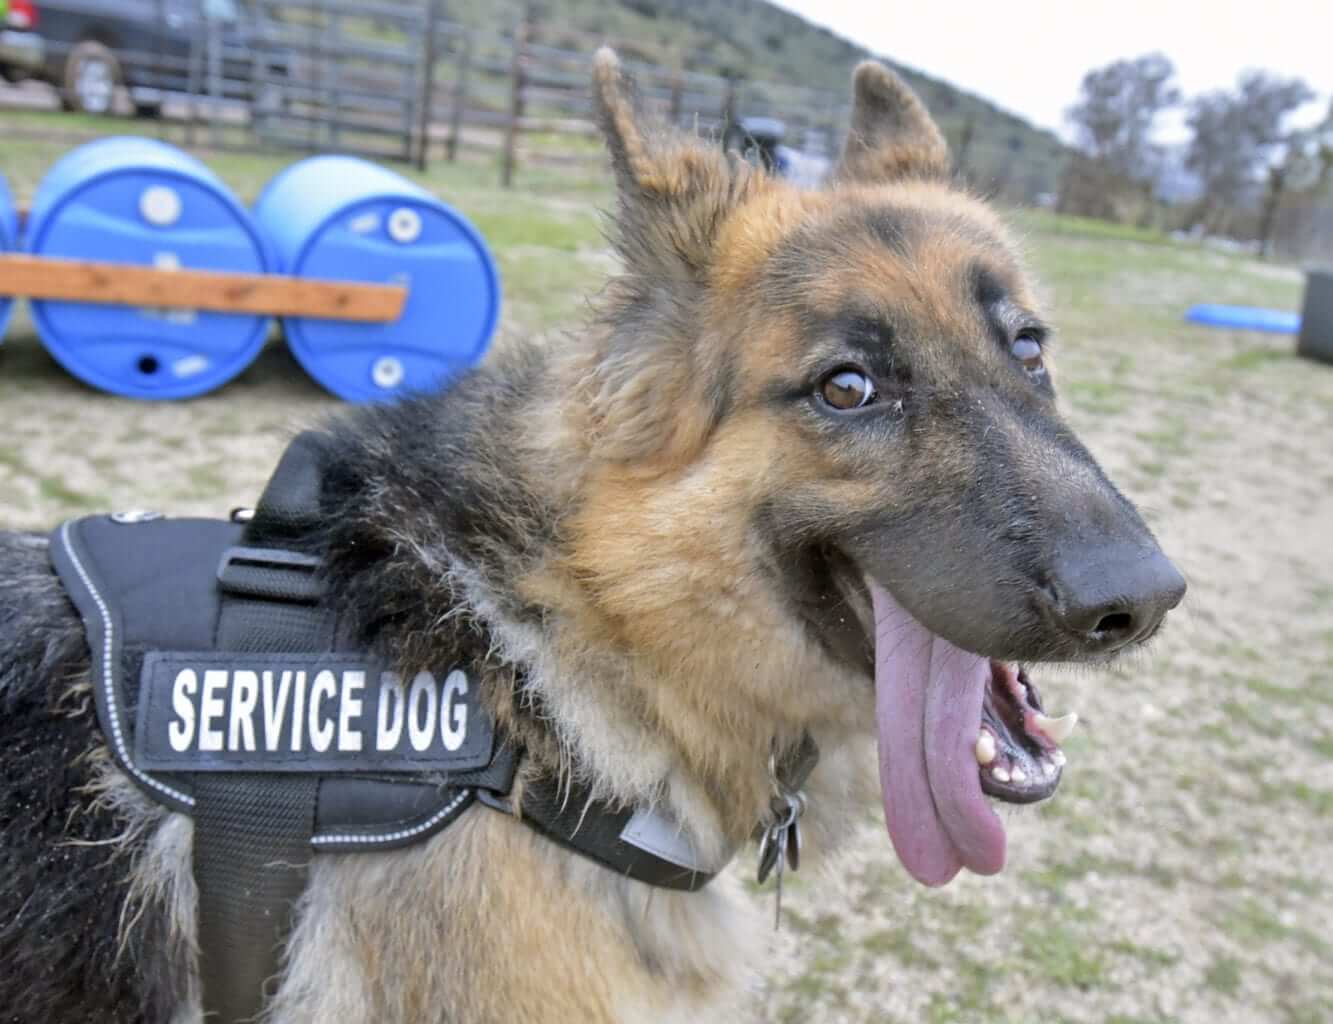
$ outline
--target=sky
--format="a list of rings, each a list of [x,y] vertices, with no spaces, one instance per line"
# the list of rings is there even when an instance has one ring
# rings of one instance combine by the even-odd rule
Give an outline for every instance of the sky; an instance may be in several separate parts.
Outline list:
[[[1291,124],[1317,123],[1327,109],[1333,89],[1333,0],[1065,0],[912,0],[774,0],[778,5],[826,27],[874,52],[947,81],[1070,139],[1071,133],[1063,112],[1075,101],[1084,72],[1117,60],[1159,50],[1175,63],[1178,83],[1187,96],[1232,85],[1241,70],[1254,67],[1304,79],[1320,98],[1296,113]],[[1163,142],[1179,141],[1186,136],[1182,113],[1162,118],[1158,133]]]

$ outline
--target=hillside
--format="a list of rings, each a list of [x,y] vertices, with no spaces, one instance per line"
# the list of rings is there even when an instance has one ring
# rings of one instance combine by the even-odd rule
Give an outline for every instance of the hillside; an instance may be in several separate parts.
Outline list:
[[[633,57],[660,64],[679,64],[686,70],[737,75],[745,79],[797,84],[845,95],[852,66],[870,55],[869,51],[764,0],[542,0],[526,5],[518,0],[443,0],[446,18],[495,32],[509,29],[530,7],[536,40],[554,46],[585,48],[605,38]],[[879,54],[912,82],[941,124],[966,174],[980,188],[1027,201],[1054,191],[1065,151],[1059,139],[982,99],[922,73],[901,62],[910,54]]]

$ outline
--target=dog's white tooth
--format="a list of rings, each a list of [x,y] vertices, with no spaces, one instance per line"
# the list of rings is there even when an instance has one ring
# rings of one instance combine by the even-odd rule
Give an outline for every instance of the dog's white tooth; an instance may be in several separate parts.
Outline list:
[[[1055,775],[1057,771],[1057,765],[1051,761],[1043,759],[1041,763],[1044,774],[1049,777]]]
[[[1057,750],[1052,752],[1051,757],[1056,766],[1064,766],[1067,760],[1066,755],[1061,751]]]
[[[1015,767],[1010,774],[1011,780],[1015,783],[1024,783],[1027,779],[1026,773],[1019,767]]]
[[[1010,781],[1011,777],[1010,772],[1002,766],[997,766],[991,770],[993,777],[998,781],[1006,783]]]
[[[995,739],[989,732],[982,730],[979,735],[975,747],[975,754],[978,764],[984,766],[988,765],[994,761],[997,752]]]
[[[1057,745],[1063,743],[1072,732],[1078,721],[1078,716],[1076,712],[1071,712],[1059,718],[1052,718],[1042,713],[1036,712],[1033,719],[1035,725],[1053,742]]]

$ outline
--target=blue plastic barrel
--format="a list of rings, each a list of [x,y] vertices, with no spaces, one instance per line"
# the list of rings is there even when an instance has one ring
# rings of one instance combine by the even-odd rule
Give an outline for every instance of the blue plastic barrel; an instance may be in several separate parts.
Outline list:
[[[0,252],[13,251],[17,250],[19,245],[19,230],[17,210],[5,178],[0,174]],[[3,342],[3,334],[13,307],[13,299],[0,295],[0,342]]]
[[[1214,304],[1199,304],[1189,308],[1185,315],[1187,321],[1209,326],[1262,331],[1272,333],[1294,334],[1299,332],[1301,320],[1299,313],[1255,307]]]
[[[275,262],[248,212],[214,173],[185,152],[157,140],[134,137],[110,137],[81,146],[62,157],[42,180],[32,203],[25,248],[44,256],[178,268],[270,273]],[[35,300],[32,315],[46,348],[68,371],[90,385],[124,396],[146,399],[180,399],[212,391],[244,370],[263,347],[270,321],[265,316]]]
[[[287,273],[314,278],[406,284],[409,294],[401,318],[385,325],[310,318],[287,318],[283,326],[292,352],[313,378],[334,394],[351,401],[375,401],[404,393],[433,390],[484,355],[496,326],[500,295],[499,275],[485,242],[466,219],[418,185],[393,172],[360,158],[318,155],[289,166],[268,183],[255,206],[255,215]]]

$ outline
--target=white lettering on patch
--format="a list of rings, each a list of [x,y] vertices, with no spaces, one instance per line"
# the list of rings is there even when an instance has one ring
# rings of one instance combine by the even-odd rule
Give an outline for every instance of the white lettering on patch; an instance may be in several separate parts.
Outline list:
[[[195,671],[191,669],[185,669],[177,673],[173,684],[172,705],[176,720],[170,723],[168,729],[168,737],[171,748],[179,753],[189,749],[193,741],[195,728],[195,709],[193,700],[198,688],[198,680]]]
[[[228,749],[251,751],[255,750],[255,738],[253,717],[259,694],[259,681],[256,672],[242,670],[235,673],[233,679],[233,689],[229,721]]]
[[[402,679],[395,673],[383,673],[378,716],[375,747],[378,752],[393,751],[397,746],[403,731],[405,720],[405,694]]]
[[[467,720],[467,708],[461,704],[461,699],[467,695],[468,683],[466,675],[460,670],[453,670],[445,680],[442,701],[441,726],[442,740],[446,749],[451,752],[459,750],[466,738]]]
[[[343,672],[338,725],[338,751],[343,752],[359,752],[362,748],[362,739],[360,729],[353,725],[353,720],[359,720],[364,705],[360,695],[365,685],[365,673],[358,671]]]
[[[336,679],[331,671],[323,670],[316,675],[312,688],[309,710],[309,736],[312,750],[322,753],[328,750],[334,740],[335,726],[333,717],[322,718],[321,706],[323,702],[336,696],[338,688]]]
[[[223,750],[224,735],[220,727],[214,728],[212,723],[223,717],[226,708],[221,694],[228,681],[229,673],[224,670],[208,670],[204,672],[203,691],[200,709],[199,728],[199,750],[212,752]]]
[[[407,715],[410,740],[414,751],[421,752],[427,750],[431,744],[438,704],[435,680],[431,673],[422,671],[414,677],[408,697],[408,711]]]
[[[271,752],[278,750],[287,708],[288,697],[292,685],[293,673],[287,670],[277,674],[280,678],[279,687],[275,695],[274,688],[274,671],[264,671],[262,675],[263,687],[265,750]]]
[[[295,655],[277,655],[267,668],[261,655],[236,655],[239,665],[229,667],[220,655],[201,655],[190,665],[183,654],[167,656],[145,668],[145,690],[135,742],[151,765],[175,770],[338,770],[340,766],[410,770],[421,764],[485,764],[491,748],[491,722],[476,706],[476,692],[465,671],[454,669],[446,675],[421,670],[407,681],[394,672],[370,672],[355,661],[311,657],[308,670],[279,667],[296,661]]]
[[[306,673],[302,671],[296,673],[294,682],[295,692],[295,707],[292,719],[292,737],[290,751],[299,753],[302,749],[302,728],[304,721],[303,713],[304,707]]]

